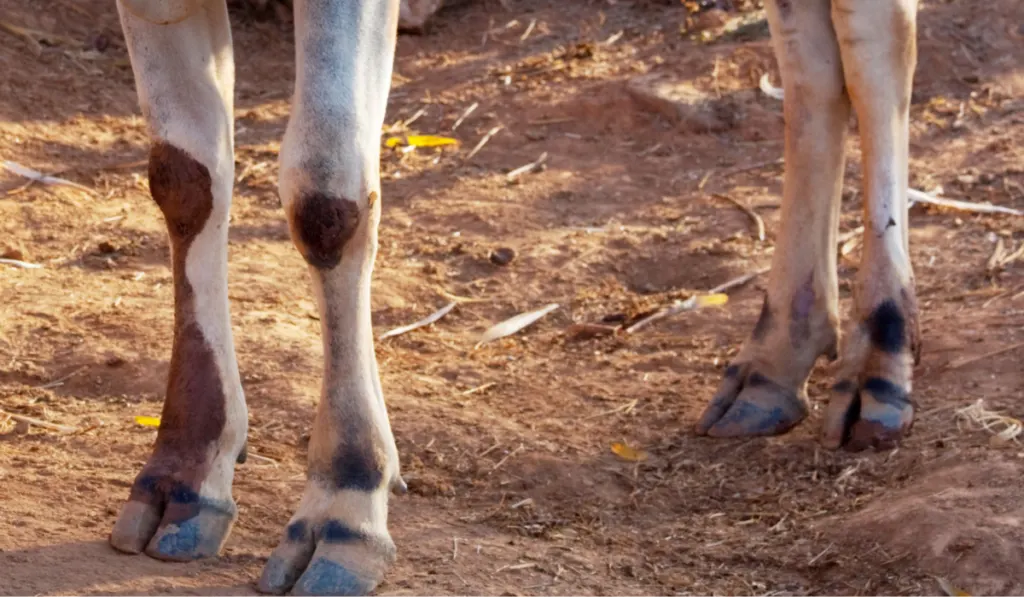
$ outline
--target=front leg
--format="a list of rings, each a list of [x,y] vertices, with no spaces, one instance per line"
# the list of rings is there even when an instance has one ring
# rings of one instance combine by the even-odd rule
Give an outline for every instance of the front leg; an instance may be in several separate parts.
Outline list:
[[[232,107],[233,68],[227,12],[223,0],[207,0],[186,19],[171,25],[152,24],[118,4],[133,66],[139,98],[152,138],[149,168],[150,191],[165,217],[170,241],[174,294],[174,338],[162,418],[153,453],[138,475],[109,539],[116,549],[134,554],[143,551],[160,559],[185,560],[218,554],[237,515],[231,492],[235,460],[242,455],[247,426],[246,408],[237,368],[230,325],[227,292],[227,230],[233,178]]]
[[[785,171],[780,232],[766,294],[760,316],[753,331],[725,373],[725,379],[697,424],[697,433],[718,437],[766,435],[785,433],[808,415],[804,386],[815,362],[822,354],[835,355],[838,336],[838,296],[835,248],[844,163],[844,139],[851,106],[844,88],[839,48],[830,20],[830,0],[772,0],[766,3],[774,48],[780,67],[785,95]]]
[[[823,442],[828,447],[844,446],[854,450],[872,447],[883,448],[893,447],[913,424],[914,406],[910,397],[914,362],[919,355],[920,343],[913,273],[910,260],[907,191],[908,183],[909,109],[916,58],[916,20],[917,0],[888,0],[884,2],[862,2],[858,0],[833,0],[833,20],[840,44],[846,83],[858,117],[864,160],[864,249],[854,294],[854,317],[844,343],[842,366],[826,415]]]
[[[371,319],[370,283],[377,244],[377,227],[381,211],[379,168],[380,136],[390,83],[398,14],[398,0],[299,0],[295,3],[297,62],[296,95],[282,146],[279,188],[294,244],[307,262],[320,312],[325,361],[322,393],[310,441],[307,485],[297,509],[266,566],[258,586],[262,591],[277,593],[290,590],[303,594],[366,594],[375,588],[396,555],[387,527],[389,489],[400,483],[398,457],[383,398],[374,352]]]

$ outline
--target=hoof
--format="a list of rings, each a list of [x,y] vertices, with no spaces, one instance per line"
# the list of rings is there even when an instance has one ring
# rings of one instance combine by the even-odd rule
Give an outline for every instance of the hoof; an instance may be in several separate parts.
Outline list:
[[[886,379],[875,377],[869,379],[860,386],[850,381],[839,382],[835,385],[826,413],[821,444],[830,449],[842,447],[850,451],[861,451],[869,448],[882,449],[893,449],[909,431],[913,424],[915,407],[908,393],[899,386]]]
[[[284,538],[268,560],[258,584],[258,590],[264,593],[283,594],[290,591],[296,595],[367,595],[375,589],[382,579],[387,568],[395,560],[394,547],[389,538],[379,539],[372,538],[359,531],[353,531],[335,520],[329,520],[313,531],[305,521],[297,520],[288,525]]]
[[[113,548],[126,553],[137,554],[143,552],[156,559],[172,561],[188,561],[217,555],[227,538],[237,516],[237,509],[231,501],[203,497],[180,485],[163,495],[153,486],[145,496],[148,500],[142,501],[134,496],[125,505],[111,533],[109,541]],[[133,494],[140,493],[136,488],[148,485],[144,480],[137,483]]]
[[[342,565],[319,556],[306,570],[296,583],[292,591],[292,595],[367,595],[374,590],[379,582],[379,579],[366,578],[351,571]]]
[[[778,435],[787,432],[807,417],[808,409],[805,401],[798,396],[796,392],[777,383],[756,372],[745,373],[748,366],[733,365],[726,370],[725,377],[717,393],[705,410],[696,426],[696,433],[718,438]]]
[[[215,556],[219,553],[229,534],[237,516],[233,503],[219,504],[204,500],[198,514],[180,523],[167,523],[159,528],[146,549],[146,554],[156,559],[172,561],[186,561]]]

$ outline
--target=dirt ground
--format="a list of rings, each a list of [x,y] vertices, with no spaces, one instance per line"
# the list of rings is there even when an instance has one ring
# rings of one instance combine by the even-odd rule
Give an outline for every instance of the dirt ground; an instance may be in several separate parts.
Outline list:
[[[390,525],[400,553],[381,594],[935,594],[938,575],[975,594],[1024,592],[1024,447],[958,421],[955,411],[980,399],[993,411],[1024,418],[1024,266],[989,264],[998,242],[1012,252],[1024,243],[1024,218],[913,207],[911,236],[925,346],[914,389],[921,410],[912,437],[891,453],[825,452],[815,439],[830,378],[822,365],[808,388],[816,408],[809,421],[785,437],[737,441],[697,438],[691,427],[760,309],[763,276],[733,292],[729,304],[668,319],[632,336],[582,338],[566,333],[573,323],[621,322],[769,264],[778,223],[782,124],[781,104],[756,90],[760,76],[776,69],[756,5],[745,3],[692,15],[679,3],[643,1],[480,0],[443,12],[425,35],[401,37],[388,124],[418,116],[408,131],[455,136],[460,147],[383,153],[384,210],[372,316],[378,332],[422,318],[457,297],[471,297],[434,326],[377,343],[383,382],[410,492],[392,500]],[[0,251],[43,268],[0,267],[0,409],[77,428],[68,434],[0,418],[0,594],[252,594],[255,580],[301,494],[308,431],[320,389],[321,346],[304,263],[290,243],[276,191],[276,157],[287,117],[294,70],[291,26],[236,14],[237,100],[237,179],[230,246],[230,297],[239,361],[250,408],[250,460],[235,475],[240,519],[220,559],[180,565],[116,554],[106,545],[107,532],[156,434],[133,417],[159,414],[170,348],[172,294],[167,241],[159,211],[148,197],[144,162],[148,144],[114,7],[106,0],[0,0],[0,22],[47,32],[42,40],[0,29],[0,157],[75,181],[95,191],[36,185],[0,172]],[[912,109],[912,187],[1024,210],[1024,8],[1019,0],[926,0],[919,16],[920,60]],[[651,72],[690,82],[707,97],[722,125],[710,131],[678,125],[637,105],[626,91],[629,80]],[[476,336],[493,322],[549,303],[562,306],[523,334],[474,349]],[[841,231],[860,225],[860,153],[852,135]],[[754,239],[747,215],[713,194],[724,193],[754,209],[767,223],[767,241]],[[844,311],[860,251],[850,242],[839,266]],[[544,154],[546,167],[509,183],[505,173]],[[613,441],[646,451],[646,461],[627,462],[610,451]],[[513,262],[497,266],[488,256],[502,247],[516,251]],[[470,160],[469,151],[495,126],[501,130]],[[452,125],[473,103],[479,105],[453,133]]]

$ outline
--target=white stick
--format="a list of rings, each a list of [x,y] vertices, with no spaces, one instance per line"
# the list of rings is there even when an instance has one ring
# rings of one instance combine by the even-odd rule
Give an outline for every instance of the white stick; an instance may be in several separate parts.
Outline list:
[[[1024,211],[1006,207],[993,205],[986,203],[975,203],[944,198],[937,197],[922,191],[910,188],[908,191],[908,196],[912,202],[917,202],[936,205],[964,211],[983,213],[999,213],[1019,216],[1024,215]]]
[[[42,265],[23,261],[14,259],[0,258],[0,264],[9,265],[15,267],[26,269],[39,269],[43,267]]]
[[[383,334],[378,338],[381,340],[400,335],[429,325],[439,320],[453,310],[457,304],[456,302],[451,302],[439,310],[426,317],[411,324],[395,328]]]
[[[2,162],[4,168],[13,173],[33,181],[45,184],[68,186],[85,192],[91,195],[95,193],[93,190],[83,185],[58,177],[47,175],[17,163],[6,160]]]

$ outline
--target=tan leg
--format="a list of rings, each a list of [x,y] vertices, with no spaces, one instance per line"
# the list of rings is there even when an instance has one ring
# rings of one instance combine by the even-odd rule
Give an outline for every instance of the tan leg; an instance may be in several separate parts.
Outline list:
[[[150,191],[165,217],[170,243],[175,302],[173,347],[162,418],[153,453],[137,477],[109,539],[115,548],[132,553],[142,551],[161,559],[184,560],[217,554],[237,514],[231,493],[235,460],[243,455],[248,418],[234,353],[227,294],[227,228],[233,182],[232,99],[234,73],[227,9],[223,0],[194,1],[189,10],[175,15],[175,23],[164,25],[146,21],[121,2],[117,3],[132,62],[140,103],[152,137],[149,168]]]
[[[322,392],[310,439],[308,478],[301,501],[264,570],[259,585],[261,591],[277,593],[291,590],[300,594],[366,594],[377,586],[396,554],[387,526],[389,490],[401,484],[397,450],[388,420],[376,364],[371,323],[370,284],[377,244],[377,228],[381,212],[379,166],[380,134],[389,92],[399,6],[397,0],[296,0],[295,7],[297,69],[296,92],[281,151],[279,189],[294,243],[306,261],[320,310],[325,362]]]
[[[781,228],[762,311],[753,332],[727,370],[723,382],[696,426],[697,433],[718,437],[779,434],[785,432],[807,416],[805,383],[816,360],[822,355],[836,353],[838,318],[836,258],[835,248],[844,161],[844,140],[851,106],[844,89],[840,52],[831,20],[829,0],[771,0],[766,3],[775,52],[781,70],[785,99],[785,169]]]
[[[914,411],[910,398],[913,365],[920,350],[913,272],[910,264],[907,195],[908,176],[909,108],[916,57],[916,20],[917,0],[887,0],[879,3],[859,0],[833,0],[833,20],[840,44],[846,84],[858,117],[864,160],[864,250],[855,290],[853,319],[844,343],[842,368],[826,416],[823,439],[826,446],[857,449],[892,446],[910,428]]]

